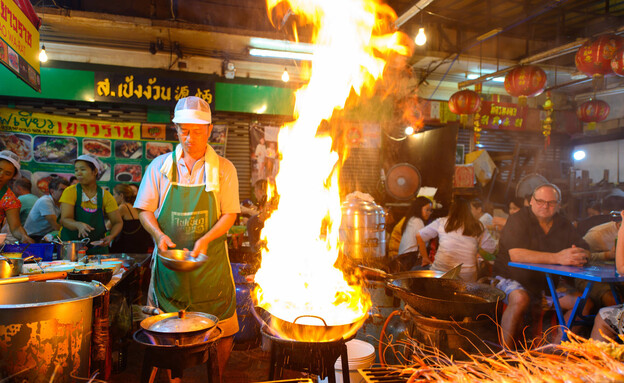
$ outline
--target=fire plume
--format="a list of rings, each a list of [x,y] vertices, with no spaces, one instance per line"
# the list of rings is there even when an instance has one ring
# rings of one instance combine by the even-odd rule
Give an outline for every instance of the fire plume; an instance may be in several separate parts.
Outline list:
[[[409,48],[400,42],[406,40],[400,32],[386,33],[396,16],[391,8],[371,0],[294,0],[286,1],[266,0],[269,12],[277,5],[290,7],[289,12],[298,15],[298,20],[315,25],[312,38],[315,48],[309,71],[309,82],[296,92],[295,121],[282,127],[278,139],[280,155],[279,172],[275,179],[276,190],[279,195],[279,204],[266,221],[261,236],[267,245],[262,254],[262,264],[255,277],[258,287],[256,297],[258,305],[288,325],[293,323],[305,325],[304,333],[294,334],[278,324],[272,327],[286,337],[306,341],[331,340],[352,334],[361,326],[371,305],[370,298],[358,283],[346,280],[343,272],[335,267],[340,247],[338,232],[341,220],[341,206],[338,178],[340,164],[338,152],[332,151],[332,137],[318,132],[323,120],[329,120],[334,112],[343,108],[352,90],[358,95],[373,88],[375,80],[382,75],[389,55],[407,55],[411,53]],[[338,334],[328,334],[322,321],[329,327],[338,328]],[[308,328],[319,329],[317,334],[308,333]]]

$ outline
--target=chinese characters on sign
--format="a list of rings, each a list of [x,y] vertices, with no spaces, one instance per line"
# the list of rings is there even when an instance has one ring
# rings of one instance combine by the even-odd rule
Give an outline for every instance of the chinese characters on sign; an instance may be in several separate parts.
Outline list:
[[[525,130],[525,122],[527,114],[527,107],[521,107],[516,104],[487,101],[483,101],[479,112],[475,115],[475,119],[478,118],[482,129],[492,129],[515,130]]]
[[[214,110],[214,82],[206,82],[154,76],[148,76],[132,74],[125,75],[114,73],[109,73],[95,72],[95,101],[129,101],[145,103],[152,105],[160,105],[173,106],[180,99],[189,96],[196,96],[201,98],[208,102]]]

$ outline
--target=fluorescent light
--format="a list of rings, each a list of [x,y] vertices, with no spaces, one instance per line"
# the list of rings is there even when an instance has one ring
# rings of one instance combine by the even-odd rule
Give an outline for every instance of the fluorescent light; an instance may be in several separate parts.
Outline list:
[[[313,55],[309,53],[293,52],[284,51],[268,50],[264,49],[250,48],[248,53],[253,56],[261,57],[278,58],[285,59],[306,60],[310,61],[313,57]]]
[[[487,78],[486,82],[487,81],[501,82],[501,83],[505,81],[505,78],[503,77],[496,77],[494,78]],[[480,75],[472,73],[471,73],[467,75],[467,79],[469,80],[473,80],[481,77]]]
[[[286,40],[277,40],[261,38],[250,38],[250,46],[254,48],[283,51],[306,53],[314,53],[314,47],[312,44],[304,43],[296,43]]]
[[[477,41],[481,41],[487,39],[500,33],[503,29],[499,27],[500,28],[496,28],[484,34],[477,37]]]

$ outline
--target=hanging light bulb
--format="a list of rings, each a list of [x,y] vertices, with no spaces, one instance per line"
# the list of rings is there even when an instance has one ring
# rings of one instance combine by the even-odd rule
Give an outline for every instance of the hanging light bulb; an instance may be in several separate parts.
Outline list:
[[[410,135],[414,133],[414,131],[413,127],[409,126],[407,127],[406,127],[404,131],[406,135]]]
[[[285,68],[283,73],[281,77],[282,81],[284,82],[288,82],[290,78],[289,79],[289,75],[286,68]]]
[[[40,62],[44,63],[48,61],[48,56],[45,50],[45,45],[42,45],[42,47],[39,54],[39,58]]]
[[[415,38],[415,43],[419,46],[421,46],[425,44],[427,40],[427,38],[425,34],[424,28],[419,28],[419,30]]]

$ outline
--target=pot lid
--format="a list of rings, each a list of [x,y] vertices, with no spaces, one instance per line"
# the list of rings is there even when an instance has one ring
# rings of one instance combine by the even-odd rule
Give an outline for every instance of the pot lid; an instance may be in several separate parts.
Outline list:
[[[156,321],[149,326],[148,330],[161,333],[177,333],[198,331],[210,329],[216,325],[216,317],[207,314],[196,312],[186,312],[182,310],[176,313],[161,314],[155,318],[162,317],[162,319]]]

